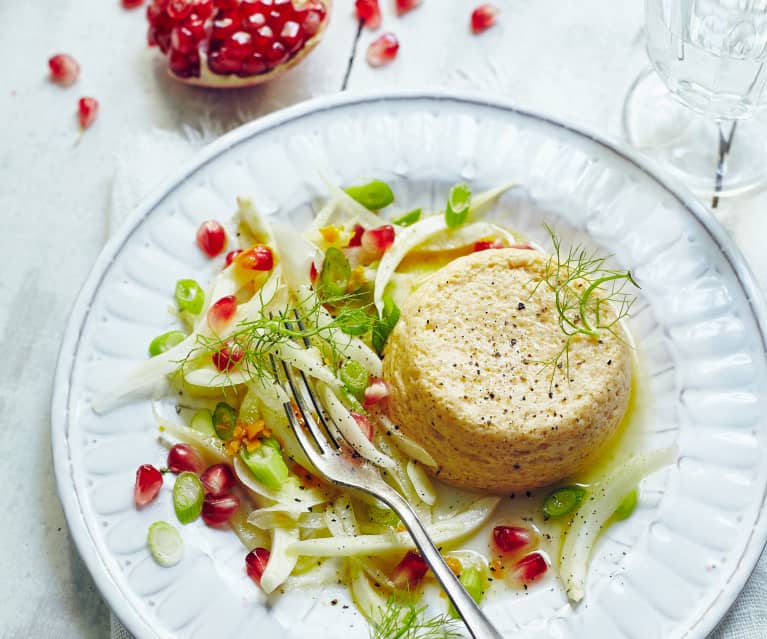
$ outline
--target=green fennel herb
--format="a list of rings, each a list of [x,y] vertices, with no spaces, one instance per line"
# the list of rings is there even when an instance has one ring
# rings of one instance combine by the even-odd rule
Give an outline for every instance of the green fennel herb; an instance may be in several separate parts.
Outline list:
[[[202,356],[211,355],[224,347],[231,348],[235,345],[243,351],[241,369],[253,380],[271,380],[273,375],[270,356],[278,345],[286,345],[298,349],[304,349],[304,338],[308,340],[321,351],[324,358],[334,370],[345,358],[344,352],[352,337],[370,333],[378,321],[372,305],[356,306],[359,301],[358,293],[329,296],[318,293],[296,303],[290,303],[280,311],[281,317],[262,308],[255,319],[241,322],[230,335],[223,340],[216,337],[198,336],[197,347],[180,363],[180,370]],[[333,308],[334,317],[324,325],[321,320],[325,306]],[[228,376],[228,370],[221,373]]]
[[[600,256],[579,245],[571,247],[565,255],[558,237],[549,226],[544,225],[554,247],[554,251],[545,268],[543,275],[533,283],[531,298],[542,284],[553,293],[559,325],[566,338],[561,350],[542,364],[552,367],[551,382],[557,370],[564,368],[569,380],[569,351],[572,340],[579,335],[598,340],[605,331],[622,340],[617,328],[620,322],[628,316],[637,297],[625,289],[629,286],[639,288],[630,271],[613,270],[607,267],[608,256]]]
[[[461,622],[445,614],[432,617],[425,617],[426,606],[418,606],[413,596],[404,595],[390,597],[379,621],[371,626],[370,633],[370,639],[452,639],[460,637]]]

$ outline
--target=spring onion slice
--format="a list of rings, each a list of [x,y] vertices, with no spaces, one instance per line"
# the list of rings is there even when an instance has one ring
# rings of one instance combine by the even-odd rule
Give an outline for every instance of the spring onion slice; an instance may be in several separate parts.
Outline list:
[[[567,596],[571,601],[579,602],[584,596],[589,557],[601,530],[630,491],[636,487],[644,477],[673,462],[677,452],[672,447],[640,453],[629,458],[620,464],[591,490],[590,496],[574,514],[560,554],[560,577],[563,581]]]
[[[288,552],[297,555],[328,557],[335,557],[361,555],[377,555],[413,549],[414,545],[412,538],[408,532],[394,532],[386,534],[363,535],[308,539],[293,542],[288,548]],[[500,497],[485,497],[477,500],[465,511],[451,518],[426,526],[428,533],[435,544],[443,544],[455,541],[467,536],[474,532],[489,518],[499,502]]]
[[[170,524],[164,521],[155,521],[149,528],[147,536],[147,542],[151,555],[158,564],[164,567],[170,567],[175,565],[182,559],[184,551],[184,546],[182,537],[176,528]]]

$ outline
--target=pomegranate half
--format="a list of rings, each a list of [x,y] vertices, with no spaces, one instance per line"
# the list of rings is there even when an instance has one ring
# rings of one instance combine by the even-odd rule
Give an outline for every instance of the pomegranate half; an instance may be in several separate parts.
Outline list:
[[[269,80],[297,64],[319,43],[328,22],[332,0],[153,0],[147,9],[149,45],[158,47],[167,58],[170,75],[184,83],[215,88],[234,88],[259,84]]]

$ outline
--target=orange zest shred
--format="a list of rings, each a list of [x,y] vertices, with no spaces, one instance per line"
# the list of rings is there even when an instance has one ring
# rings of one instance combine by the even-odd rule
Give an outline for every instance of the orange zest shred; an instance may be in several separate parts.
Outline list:
[[[353,235],[353,231],[347,231],[344,226],[326,226],[319,229],[319,232],[325,242],[330,245],[338,248],[342,248],[348,246],[350,240]]]
[[[240,450],[244,446],[249,453],[257,449],[261,444],[262,439],[271,436],[271,431],[266,427],[263,419],[259,419],[254,422],[238,422],[234,428],[232,437],[226,444],[226,451],[228,455],[235,456]]]
[[[445,557],[445,560],[448,566],[451,570],[456,576],[460,576],[462,570],[462,566],[459,560],[453,557]]]
[[[352,270],[347,287],[347,292],[351,293],[356,291],[366,283],[365,274],[365,270],[363,266],[358,266]]]

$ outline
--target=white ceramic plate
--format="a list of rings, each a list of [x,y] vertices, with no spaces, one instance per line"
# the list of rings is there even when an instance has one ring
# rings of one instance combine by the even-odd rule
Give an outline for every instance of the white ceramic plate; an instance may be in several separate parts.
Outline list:
[[[660,179],[635,154],[550,119],[518,110],[506,103],[452,95],[400,94],[358,97],[344,95],[300,105],[247,125],[218,140],[137,210],[102,252],[75,305],[61,349],[52,408],[54,462],[59,491],[74,540],[107,602],[136,637],[313,637],[367,637],[367,627],[341,588],[289,593],[267,602],[243,572],[243,550],[233,534],[195,525],[183,527],[187,555],[174,569],[156,567],[144,544],[148,524],[155,519],[174,521],[169,490],[163,490],[158,502],[138,512],[132,505],[133,475],[140,463],[162,464],[164,457],[148,402],[134,402],[99,417],[89,405],[102,379],[144,357],[149,339],[174,325],[167,309],[177,278],[210,279],[214,267],[193,245],[194,230],[204,218],[229,219],[238,194],[252,194],[265,212],[304,224],[324,192],[317,168],[342,185],[370,175],[390,181],[400,202],[439,207],[450,184],[462,179],[481,189],[515,179],[527,186],[500,201],[498,215],[541,240],[543,221],[568,229],[565,241],[578,237],[609,251],[638,277],[643,289],[631,323],[646,363],[652,398],[649,446],[679,445],[679,463],[645,482],[638,514],[608,531],[598,546],[583,604],[571,607],[553,577],[524,595],[510,595],[487,602],[488,613],[507,636],[548,637],[605,639],[705,637],[731,604],[754,566],[767,536],[765,509],[767,426],[762,418],[767,390],[765,351],[765,307],[754,280],[732,242],[701,206]]]

